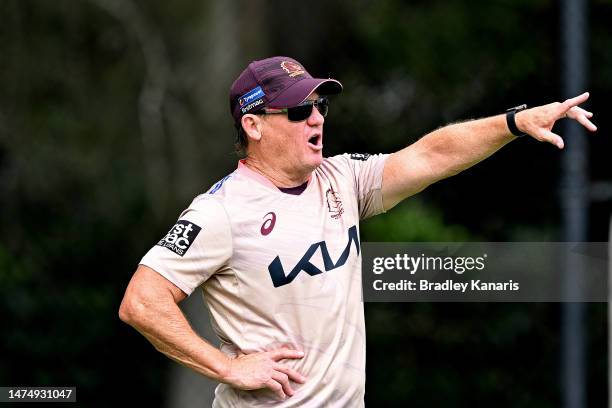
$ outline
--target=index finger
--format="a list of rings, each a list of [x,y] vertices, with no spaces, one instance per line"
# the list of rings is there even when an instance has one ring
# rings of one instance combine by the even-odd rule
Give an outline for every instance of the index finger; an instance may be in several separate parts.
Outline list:
[[[588,99],[590,95],[589,92],[585,92],[575,97],[565,100],[563,104],[562,104],[564,112],[565,111],[569,110],[572,106],[577,106],[584,102]]]
[[[301,358],[304,356],[304,352],[302,351],[283,348],[275,350],[268,352],[270,353],[270,357],[275,361],[277,361],[283,359],[288,358],[292,359]]]

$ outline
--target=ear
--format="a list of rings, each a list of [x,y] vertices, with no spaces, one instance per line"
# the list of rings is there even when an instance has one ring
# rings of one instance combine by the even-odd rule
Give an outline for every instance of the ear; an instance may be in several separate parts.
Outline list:
[[[263,124],[261,119],[259,116],[252,114],[245,114],[241,119],[241,124],[248,138],[254,141],[259,141],[262,136],[262,132]]]

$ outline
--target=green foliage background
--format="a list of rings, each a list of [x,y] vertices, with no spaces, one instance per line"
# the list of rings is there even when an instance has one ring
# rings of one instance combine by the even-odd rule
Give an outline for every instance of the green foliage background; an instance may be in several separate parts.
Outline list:
[[[85,406],[109,406],[120,392],[127,403],[160,407],[166,397],[168,363],[137,332],[118,321],[117,311],[125,287],[142,254],[161,236],[191,199],[234,168],[232,121],[227,111],[227,91],[233,79],[251,60],[272,55],[291,55],[304,63],[313,75],[331,75],[343,81],[345,92],[334,100],[326,125],[326,155],[347,151],[394,152],[444,123],[495,114],[520,103],[539,104],[561,99],[559,3],[551,1],[315,1],[305,3],[252,1],[80,1],[4,0],[0,2],[0,283],[0,385],[76,385]],[[551,407],[560,405],[560,304],[367,304],[368,354],[366,403],[375,406],[500,406]],[[439,183],[395,209],[362,224],[362,241],[560,240],[559,165],[563,151],[522,139],[465,173]],[[591,180],[611,180],[608,102],[612,96],[611,1],[589,1],[590,105],[601,131],[589,137]],[[606,402],[606,305],[588,305],[588,406],[599,406]],[[605,241],[610,205],[604,202],[592,204],[588,239]]]

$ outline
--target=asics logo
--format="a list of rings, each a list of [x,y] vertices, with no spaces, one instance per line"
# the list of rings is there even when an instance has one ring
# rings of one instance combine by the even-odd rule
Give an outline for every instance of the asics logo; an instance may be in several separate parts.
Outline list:
[[[268,212],[264,217],[264,222],[261,227],[260,231],[262,235],[266,236],[271,233],[275,225],[276,220],[276,216],[274,212]]]

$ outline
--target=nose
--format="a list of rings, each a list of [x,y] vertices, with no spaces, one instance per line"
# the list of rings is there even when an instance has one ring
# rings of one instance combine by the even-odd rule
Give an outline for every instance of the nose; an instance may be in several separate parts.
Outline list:
[[[313,106],[313,108],[311,114],[307,120],[309,126],[314,126],[312,127],[318,126],[322,126],[324,122],[325,118],[321,114],[316,106]]]

